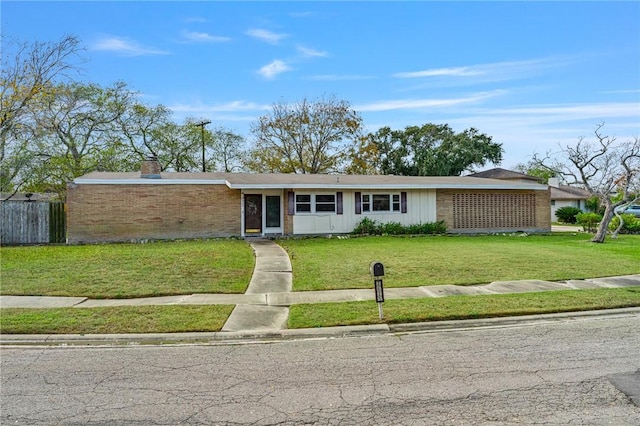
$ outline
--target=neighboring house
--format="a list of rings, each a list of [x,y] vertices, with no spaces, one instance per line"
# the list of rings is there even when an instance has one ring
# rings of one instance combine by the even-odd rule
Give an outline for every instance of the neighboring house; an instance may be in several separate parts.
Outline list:
[[[141,173],[119,173],[95,172],[75,179],[68,187],[68,243],[156,239],[197,238],[239,236],[344,234],[351,232],[364,217],[381,222],[398,222],[405,225],[445,221],[448,231],[455,233],[512,232],[550,232],[549,193],[547,186],[531,182],[514,182],[466,177],[418,177],[367,175],[256,174],[242,173],[161,173],[156,161],[143,162]]]
[[[474,173],[467,176],[474,177],[482,178],[497,179],[504,180],[512,182],[535,183],[541,183],[541,179],[533,176],[509,170],[500,168],[494,168],[485,171]]]
[[[551,178],[549,181],[550,192],[551,214],[552,221],[555,221],[557,218],[555,214],[557,210],[563,207],[575,207],[584,212],[588,211],[586,204],[587,200],[592,197],[589,192],[583,189],[559,184],[559,178]]]

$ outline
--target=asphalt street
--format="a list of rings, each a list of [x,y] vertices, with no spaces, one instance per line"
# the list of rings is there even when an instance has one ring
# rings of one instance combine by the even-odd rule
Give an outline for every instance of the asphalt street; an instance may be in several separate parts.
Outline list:
[[[525,424],[640,425],[640,408],[633,394],[640,372],[640,313],[630,313],[510,325],[345,338],[323,338],[262,341],[239,340],[234,342],[200,345],[71,347],[60,346],[0,347],[1,409],[0,423],[26,425],[246,425],[520,425]]]

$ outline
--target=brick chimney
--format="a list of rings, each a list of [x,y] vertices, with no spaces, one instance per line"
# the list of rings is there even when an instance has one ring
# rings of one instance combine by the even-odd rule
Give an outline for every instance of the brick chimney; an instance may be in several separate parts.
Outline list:
[[[141,178],[154,179],[161,179],[161,167],[159,162],[155,156],[149,156],[142,162],[141,167]]]

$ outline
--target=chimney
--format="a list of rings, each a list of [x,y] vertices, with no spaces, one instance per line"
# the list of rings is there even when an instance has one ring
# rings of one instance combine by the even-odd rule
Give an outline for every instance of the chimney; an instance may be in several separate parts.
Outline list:
[[[559,188],[560,183],[559,178],[555,177],[548,179],[548,185],[551,187]]]
[[[161,179],[160,171],[161,173],[161,167],[159,162],[155,156],[149,156],[141,163],[141,178],[154,179]]]

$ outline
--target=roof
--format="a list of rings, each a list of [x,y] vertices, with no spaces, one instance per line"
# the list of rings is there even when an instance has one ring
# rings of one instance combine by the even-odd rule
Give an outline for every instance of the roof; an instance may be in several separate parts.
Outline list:
[[[591,194],[587,191],[581,188],[572,187],[570,186],[563,185],[556,187],[550,186],[550,200],[557,200],[561,199],[568,200],[584,200],[590,198]]]
[[[191,173],[163,172],[160,179],[140,178],[140,172],[93,172],[75,179],[74,183],[79,185],[84,184],[104,185],[129,184],[223,184],[233,189],[316,189],[320,188],[333,189],[511,189],[546,190],[548,186],[530,182],[512,182],[495,179],[481,179],[473,177],[463,176],[434,177],[430,176],[425,177],[382,175],[347,175],[325,174],[275,174],[229,173],[215,172],[211,173],[197,172]]]
[[[472,177],[498,179],[509,180],[524,180],[528,181],[539,182],[539,178],[529,175],[505,169],[499,168],[495,168],[484,171],[475,173],[468,175],[468,176]]]

